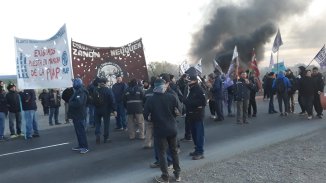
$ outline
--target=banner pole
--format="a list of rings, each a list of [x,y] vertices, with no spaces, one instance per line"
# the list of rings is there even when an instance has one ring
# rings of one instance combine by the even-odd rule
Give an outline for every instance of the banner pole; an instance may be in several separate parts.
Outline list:
[[[278,74],[279,68],[279,64],[278,59],[279,55],[279,51],[277,51],[277,73],[275,74]]]

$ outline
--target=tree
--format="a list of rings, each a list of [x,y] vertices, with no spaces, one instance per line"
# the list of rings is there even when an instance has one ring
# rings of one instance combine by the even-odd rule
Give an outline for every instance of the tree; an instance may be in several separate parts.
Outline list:
[[[163,62],[155,61],[156,62],[151,62],[151,63],[147,65],[149,76],[150,77],[154,76],[158,76],[163,73],[166,73],[171,74],[175,76],[178,76],[179,74],[179,65],[174,64],[164,61]]]

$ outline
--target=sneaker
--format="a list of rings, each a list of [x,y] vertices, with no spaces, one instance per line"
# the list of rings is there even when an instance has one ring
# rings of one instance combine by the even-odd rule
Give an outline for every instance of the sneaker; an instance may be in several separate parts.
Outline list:
[[[96,136],[96,144],[100,144],[100,136]]]
[[[307,113],[305,112],[300,112],[299,115],[305,115]]]
[[[282,112],[281,111],[280,116],[284,116],[284,113]]]
[[[284,116],[288,116],[288,113],[286,112],[285,111]]]
[[[19,137],[15,134],[13,134],[11,135],[10,136],[11,139]]]
[[[322,115],[317,115],[318,118],[322,119]]]
[[[86,154],[89,150],[86,148],[81,148],[80,150],[80,154]]]
[[[158,176],[154,178],[155,181],[159,183],[169,183],[169,180],[165,180],[160,176]]]
[[[33,133],[32,137],[36,138],[41,136],[38,134],[34,134]]]
[[[197,154],[195,151],[194,152],[190,152],[189,155],[190,156],[196,156]]]
[[[53,126],[53,123],[49,123],[50,126]]]
[[[187,142],[191,142],[193,140],[191,138],[187,139],[189,138],[183,138],[181,139],[180,140],[180,141]]]
[[[308,118],[306,119],[311,120],[312,118],[312,116],[308,116]]]
[[[17,137],[24,137],[26,136],[22,133],[18,134],[17,133]]]
[[[125,129],[123,128],[115,128],[115,131],[123,131]]]
[[[211,118],[214,119],[217,117],[215,115],[211,115]]]
[[[179,176],[175,176],[175,181],[177,182],[181,182],[181,177]]]
[[[56,125],[61,125],[63,123],[58,123],[60,122],[56,123],[54,124]]]
[[[199,160],[204,158],[204,156],[200,154],[198,154],[194,156],[193,155],[192,160]]]
[[[81,148],[79,147],[74,147],[73,146],[72,151],[81,151]]]
[[[159,162],[155,162],[151,164],[150,163],[150,168],[159,168],[160,167]]]

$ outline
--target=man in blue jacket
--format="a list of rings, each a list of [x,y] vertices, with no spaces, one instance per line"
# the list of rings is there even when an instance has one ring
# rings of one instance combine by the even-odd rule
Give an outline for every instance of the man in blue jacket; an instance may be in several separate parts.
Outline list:
[[[286,111],[289,109],[288,104],[288,92],[289,92],[291,88],[291,84],[288,78],[286,77],[285,76],[283,71],[280,71],[278,74],[276,79],[274,80],[272,88],[276,91],[277,96],[278,100],[280,115],[283,116],[287,116],[289,111]],[[284,111],[283,113],[282,103],[283,101],[284,105]]]
[[[117,107],[116,127],[115,130],[121,131],[126,130],[127,127],[126,122],[126,110],[124,106],[123,99],[124,94],[128,86],[127,85],[127,84],[122,81],[122,76],[120,75],[119,74],[116,78],[117,82],[112,86],[112,90],[114,95]]]
[[[88,146],[86,133],[84,123],[85,125],[86,115],[87,97],[88,93],[86,89],[83,87],[82,80],[79,78],[75,78],[73,81],[73,94],[70,98],[68,104],[68,119],[72,119],[74,126],[78,142],[78,146],[74,148],[71,150],[78,151],[82,154],[84,154],[88,152],[89,151]]]

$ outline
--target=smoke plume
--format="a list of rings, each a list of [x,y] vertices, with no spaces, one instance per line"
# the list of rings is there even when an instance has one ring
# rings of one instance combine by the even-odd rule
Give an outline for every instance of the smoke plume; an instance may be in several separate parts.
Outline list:
[[[297,15],[303,13],[311,2],[311,0],[288,0],[284,1],[274,0],[246,0],[240,5],[229,5],[219,6],[214,9],[212,16],[204,26],[197,32],[193,35],[190,53],[191,60],[196,61],[202,58],[202,63],[205,69],[212,67],[212,61],[214,58],[218,61],[224,72],[228,69],[232,57],[234,46],[236,45],[238,49],[240,59],[240,63],[243,67],[247,67],[248,63],[251,59],[252,50],[254,47],[258,62],[263,59],[264,53],[264,45],[271,40],[270,38],[274,37],[279,23],[286,20],[294,15]],[[212,0],[212,7],[214,4]]]

